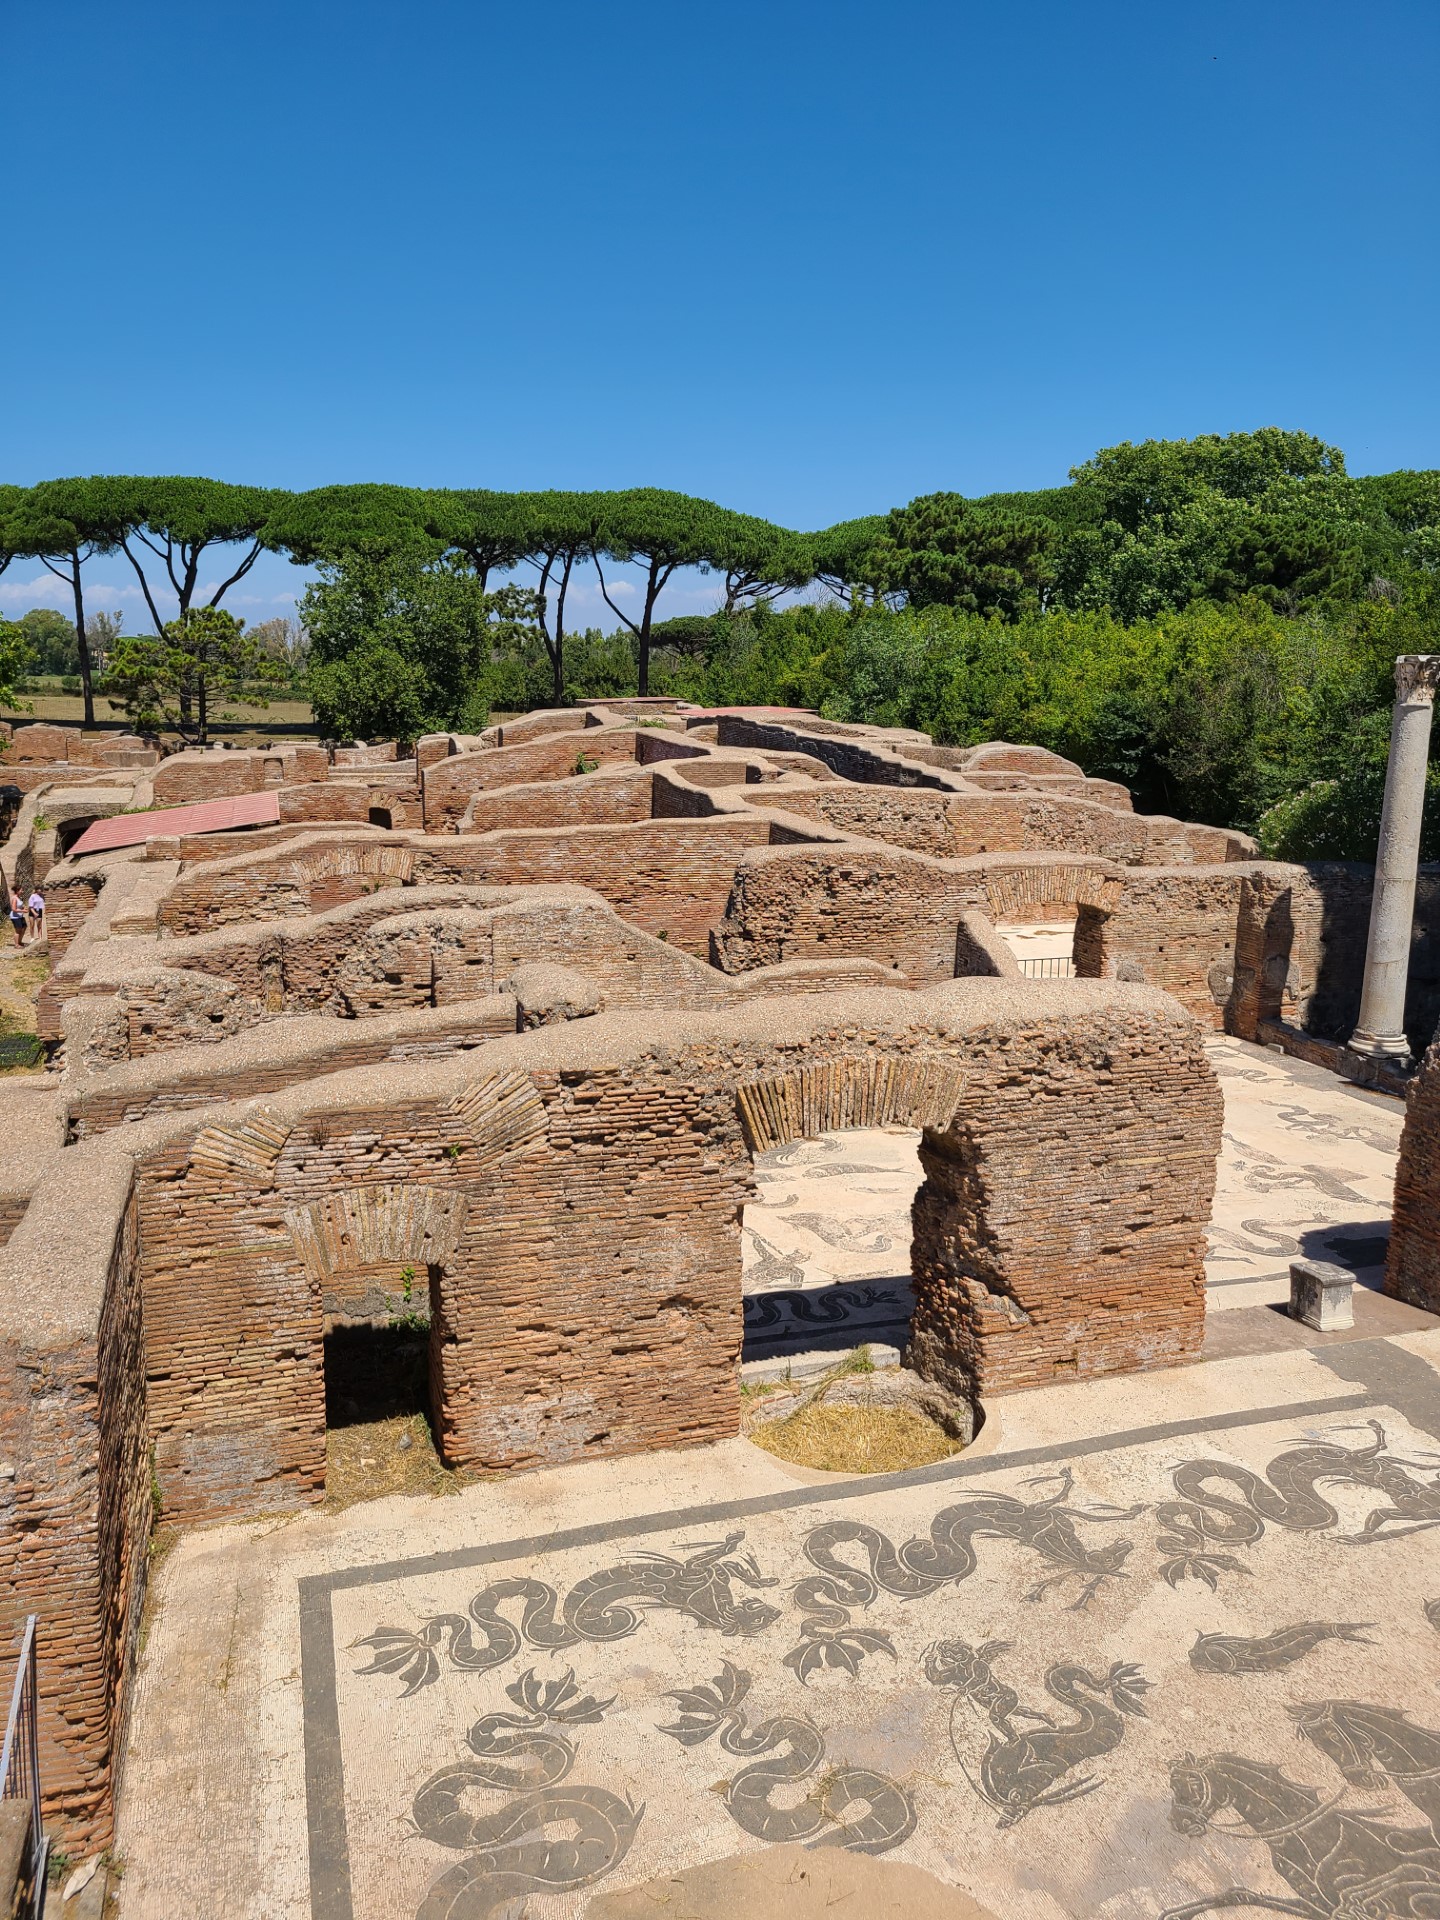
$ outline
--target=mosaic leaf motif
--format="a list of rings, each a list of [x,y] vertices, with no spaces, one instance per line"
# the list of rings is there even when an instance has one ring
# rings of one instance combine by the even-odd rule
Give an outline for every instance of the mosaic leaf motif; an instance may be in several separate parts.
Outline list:
[[[727,1636],[756,1634],[780,1617],[780,1609],[752,1596],[735,1597],[732,1582],[763,1589],[779,1583],[762,1574],[753,1556],[735,1554],[745,1535],[738,1530],[720,1542],[694,1544],[684,1559],[646,1550],[635,1551],[628,1561],[595,1572],[573,1585],[557,1616],[558,1594],[547,1582],[515,1577],[492,1583],[472,1596],[467,1614],[436,1614],[412,1629],[381,1625],[351,1645],[371,1649],[374,1657],[358,1674],[397,1674],[405,1680],[403,1698],[434,1682],[440,1671],[439,1648],[458,1670],[483,1672],[511,1658],[524,1643],[554,1651],[586,1641],[607,1642],[628,1637],[639,1628],[644,1606],[679,1609],[698,1624]],[[499,1607],[516,1599],[524,1602],[520,1627],[501,1616]]]
[[[803,1684],[808,1684],[810,1673],[835,1668],[854,1676],[858,1674],[860,1661],[867,1653],[883,1651],[898,1659],[891,1637],[883,1632],[852,1627],[830,1629],[807,1620],[801,1627],[802,1640],[784,1658],[782,1664],[793,1671]]]
[[[951,1747],[971,1787],[998,1815],[997,1828],[1010,1829],[1037,1809],[1066,1803],[1095,1791],[1104,1782],[1090,1773],[1072,1781],[1066,1778],[1075,1768],[1118,1747],[1126,1731],[1126,1716],[1147,1717],[1141,1697],[1151,1686],[1134,1663],[1116,1662],[1101,1676],[1073,1663],[1050,1666],[1043,1681],[1048,1695],[1075,1716],[1058,1727],[1047,1712],[1023,1706],[1014,1688],[996,1678],[991,1662],[1010,1647],[1009,1642],[989,1642],[976,1649],[960,1639],[933,1643],[922,1658],[923,1671],[932,1684],[956,1689],[950,1717]],[[961,1706],[993,1729],[976,1777],[971,1774],[956,1724]]]
[[[1263,1637],[1251,1638],[1213,1633],[1199,1633],[1189,1655],[1190,1664],[1197,1672],[1237,1675],[1276,1671],[1289,1666],[1326,1640],[1339,1640],[1366,1645],[1373,1644],[1364,1635],[1375,1623],[1339,1623],[1308,1621],[1284,1626]]]
[[[776,1788],[811,1779],[827,1756],[824,1737],[808,1718],[788,1714],[750,1723],[742,1707],[751,1685],[751,1675],[725,1660],[709,1685],[670,1691],[669,1695],[682,1710],[676,1723],[658,1728],[687,1747],[702,1744],[718,1733],[721,1749],[733,1755],[775,1755],[742,1768],[724,1787],[725,1808],[745,1832],[774,1843],[799,1842],[878,1854],[900,1845],[915,1829],[914,1801],[896,1781],[869,1768],[833,1765],[796,1806],[773,1806],[770,1797]],[[864,1812],[857,1816],[852,1809],[863,1804]]]
[[[1274,1872],[1288,1884],[1296,1898],[1286,1899],[1237,1887],[1165,1911],[1160,1920],[1195,1920],[1199,1915],[1243,1906],[1301,1915],[1303,1920],[1431,1920],[1440,1909],[1440,1851],[1430,1830],[1382,1823],[1371,1810],[1348,1810],[1306,1785],[1291,1780],[1276,1766],[1225,1751],[1198,1757],[1186,1754],[1171,1770],[1171,1826],[1179,1833],[1199,1840],[1216,1831],[1231,1843],[1238,1834],[1266,1845]]]
[[[551,1725],[595,1723],[613,1702],[581,1694],[571,1668],[557,1681],[540,1681],[532,1668],[505,1690],[523,1713],[491,1713],[474,1722],[466,1741],[477,1758],[440,1769],[422,1784],[411,1803],[415,1831],[438,1845],[465,1851],[469,1856],[435,1880],[417,1911],[417,1920],[490,1920],[526,1894],[563,1892],[594,1884],[623,1860],[634,1840],[645,1809],[599,1785],[564,1785],[575,1763],[576,1747]],[[496,1789],[517,1794],[497,1810],[472,1812],[468,1797]]]
[[[1343,1545],[1365,1545],[1440,1526],[1440,1470],[1433,1461],[1407,1461],[1389,1453],[1383,1426],[1371,1419],[1372,1444],[1350,1448],[1337,1441],[1303,1442],[1274,1458],[1261,1476],[1231,1460],[1191,1460],[1174,1469],[1171,1480],[1181,1499],[1159,1505],[1161,1572],[1172,1586],[1187,1576],[1201,1578],[1214,1589],[1220,1570],[1245,1571],[1242,1563],[1213,1549],[1217,1546],[1250,1546],[1263,1537],[1267,1523],[1285,1530],[1319,1532],[1335,1526],[1340,1513],[1318,1490],[1323,1483],[1378,1491],[1389,1502],[1370,1511],[1359,1533],[1334,1536]]]

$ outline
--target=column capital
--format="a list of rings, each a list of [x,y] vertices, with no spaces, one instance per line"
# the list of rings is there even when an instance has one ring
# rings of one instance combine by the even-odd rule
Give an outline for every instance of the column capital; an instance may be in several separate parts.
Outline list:
[[[1395,664],[1395,678],[1398,700],[1431,704],[1440,681],[1440,655],[1409,655],[1397,657]]]

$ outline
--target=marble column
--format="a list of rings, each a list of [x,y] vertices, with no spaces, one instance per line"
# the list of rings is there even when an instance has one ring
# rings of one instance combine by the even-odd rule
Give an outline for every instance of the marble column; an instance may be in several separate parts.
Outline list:
[[[1403,1025],[1410,956],[1414,902],[1434,696],[1440,677],[1440,656],[1413,655],[1396,659],[1396,695],[1376,866],[1359,1021],[1347,1044],[1354,1053],[1402,1066],[1413,1063]]]

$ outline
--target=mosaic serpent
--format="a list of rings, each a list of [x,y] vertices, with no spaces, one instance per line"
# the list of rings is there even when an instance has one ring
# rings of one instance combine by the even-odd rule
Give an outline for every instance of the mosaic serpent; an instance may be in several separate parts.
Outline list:
[[[857,1288],[790,1290],[748,1295],[744,1301],[744,1317],[747,1327],[759,1328],[778,1324],[786,1319],[814,1323],[836,1323],[844,1321],[854,1310],[881,1304],[899,1306],[893,1289]]]
[[[1091,1774],[1070,1782],[1064,1778],[1079,1765],[1113,1750],[1124,1737],[1127,1715],[1146,1716],[1140,1696],[1150,1686],[1133,1663],[1115,1663],[1102,1676],[1076,1664],[1052,1664],[1043,1681],[1049,1696],[1074,1714],[1073,1721],[1057,1727],[1048,1713],[1023,1706],[1015,1689],[995,1677],[991,1662],[1011,1644],[997,1641],[974,1648],[961,1639],[935,1642],[923,1656],[923,1670],[932,1684],[956,1689],[950,1720],[951,1746],[973,1789],[1000,1815],[996,1826],[1006,1830],[1039,1808],[1065,1803],[1095,1791],[1103,1782]],[[971,1774],[956,1730],[957,1713],[963,1704],[994,1730],[975,1779]]]
[[[1290,1780],[1276,1767],[1229,1752],[1195,1758],[1187,1754],[1171,1771],[1172,1825],[1178,1833],[1197,1839],[1214,1833],[1254,1838],[1267,1846],[1274,1871],[1287,1882],[1296,1897],[1287,1899],[1234,1886],[1166,1912],[1161,1920],[1188,1920],[1223,1909],[1250,1907],[1301,1916],[1301,1920],[1432,1920],[1440,1910],[1440,1850],[1427,1829],[1391,1826],[1367,1811],[1348,1811],[1305,1785]]]
[[[405,1698],[436,1681],[443,1647],[452,1666],[464,1671],[486,1671],[510,1659],[524,1643],[551,1651],[584,1642],[609,1642],[629,1637],[641,1624],[636,1605],[678,1609],[702,1626],[727,1636],[756,1634],[779,1617],[780,1610],[754,1597],[735,1598],[731,1581],[759,1588],[778,1584],[761,1574],[753,1556],[733,1557],[744,1533],[735,1531],[721,1542],[696,1546],[684,1560],[646,1550],[586,1577],[572,1586],[557,1617],[557,1589],[536,1579],[517,1577],[494,1582],[471,1597],[467,1614],[432,1615],[417,1629],[381,1626],[351,1645],[372,1649],[372,1661],[357,1672],[400,1676]],[[512,1600],[524,1603],[518,1629],[498,1609]]]
[[[1059,1491],[1047,1498],[1028,1503],[1004,1492],[979,1494],[944,1508],[932,1520],[929,1538],[913,1538],[897,1548],[879,1529],[856,1521],[833,1521],[808,1531],[803,1548],[805,1558],[819,1571],[796,1584],[796,1605],[822,1627],[847,1625],[851,1606],[869,1606],[880,1590],[908,1599],[919,1598],[972,1575],[979,1563],[973,1542],[983,1535],[1017,1542],[1057,1569],[1032,1588],[1026,1598],[1038,1599],[1056,1583],[1079,1575],[1087,1581],[1075,1606],[1083,1606],[1104,1580],[1118,1575],[1133,1543],[1121,1538],[1101,1548],[1087,1547],[1078,1536],[1075,1521],[1113,1522],[1134,1517],[1144,1508],[1082,1508],[1065,1505],[1074,1483],[1068,1469],[1047,1478],[1059,1481]],[[868,1572],[837,1558],[837,1548],[853,1543],[867,1556]]]
[[[1336,1536],[1345,1545],[1365,1545],[1440,1526],[1440,1472],[1433,1461],[1406,1461],[1389,1453],[1384,1429],[1374,1420],[1367,1422],[1375,1439],[1354,1449],[1334,1441],[1306,1442],[1275,1457],[1262,1476],[1230,1460],[1191,1460],[1174,1469],[1172,1483],[1182,1498],[1157,1507],[1164,1577],[1173,1586],[1186,1576],[1198,1577],[1214,1588],[1221,1570],[1248,1571],[1233,1555],[1212,1551],[1214,1547],[1251,1545],[1263,1536],[1267,1523],[1291,1531],[1321,1531],[1336,1524],[1339,1510],[1317,1490],[1322,1482],[1376,1490],[1390,1502],[1369,1512],[1359,1533]],[[1216,1491],[1216,1483],[1234,1489],[1233,1494]],[[1409,1470],[1433,1476],[1417,1480]]]
[[[617,1866],[632,1845],[644,1810],[603,1787],[583,1784],[564,1785],[576,1759],[574,1744],[553,1726],[597,1723],[611,1702],[580,1694],[570,1670],[558,1681],[540,1682],[531,1669],[505,1690],[523,1712],[486,1714],[471,1727],[467,1743],[477,1758],[442,1768],[423,1783],[413,1798],[414,1829],[425,1839],[469,1855],[434,1881],[417,1911],[417,1920],[488,1920],[531,1893],[560,1893],[592,1884]],[[508,1791],[516,1795],[493,1812],[471,1812],[465,1803],[474,1792]]]
[[[773,1806],[770,1796],[778,1786],[812,1778],[825,1756],[825,1739],[811,1721],[798,1715],[780,1715],[749,1724],[741,1706],[751,1686],[751,1676],[725,1660],[709,1685],[668,1692],[681,1710],[679,1721],[658,1729],[687,1746],[702,1744],[718,1733],[721,1749],[736,1756],[776,1754],[742,1769],[723,1788],[726,1808],[742,1830],[770,1842],[799,1842],[877,1854],[897,1846],[915,1830],[916,1816],[912,1799],[896,1781],[870,1769],[844,1765],[831,1768],[802,1801],[792,1807]],[[850,1809],[862,1804],[865,1812],[855,1817]]]

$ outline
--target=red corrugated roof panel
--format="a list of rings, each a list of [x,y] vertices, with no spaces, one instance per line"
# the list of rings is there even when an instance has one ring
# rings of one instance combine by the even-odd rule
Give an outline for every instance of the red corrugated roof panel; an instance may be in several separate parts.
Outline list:
[[[277,823],[280,818],[278,796],[273,790],[221,799],[188,806],[119,815],[93,823],[69,851],[74,856],[137,845],[157,836],[178,836]]]

